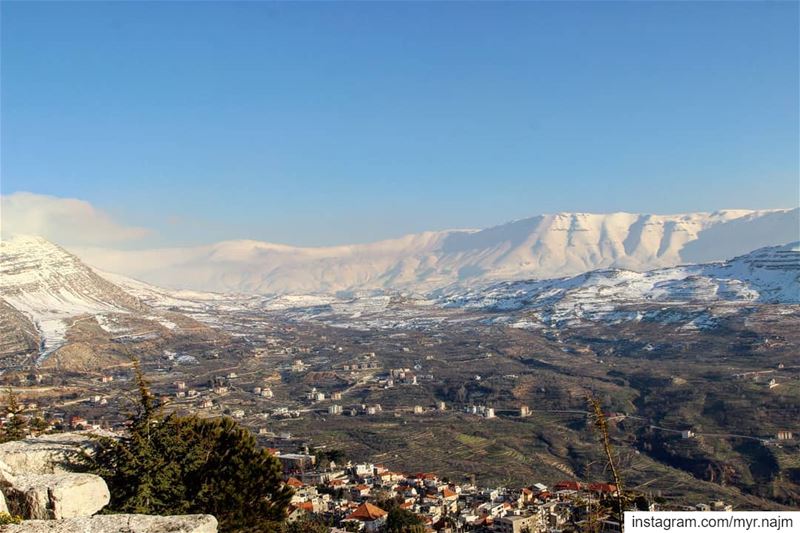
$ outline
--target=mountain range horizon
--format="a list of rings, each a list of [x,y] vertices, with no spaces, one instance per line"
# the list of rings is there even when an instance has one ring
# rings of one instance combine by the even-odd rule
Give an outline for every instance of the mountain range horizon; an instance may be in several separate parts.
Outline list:
[[[78,316],[94,316],[103,328],[116,331],[110,316],[138,317],[172,331],[180,319],[170,311],[181,308],[197,311],[207,307],[228,306],[315,314],[336,305],[352,306],[357,314],[385,310],[392,300],[391,291],[329,294],[223,294],[208,292],[174,290],[95,268],[61,247],[41,237],[17,236],[0,244],[0,309],[5,321],[28,333],[25,343],[41,345],[42,354],[46,355],[67,343],[67,332]],[[604,318],[609,303],[654,302],[673,305],[677,302],[710,304],[724,302],[746,305],[752,303],[794,304],[800,300],[800,280],[797,275],[800,240],[788,244],[763,247],[726,261],[655,269],[642,273],[621,269],[596,269],[576,275],[543,280],[517,279],[482,285],[452,284],[427,292],[407,293],[400,299],[416,302],[423,310],[428,305],[469,309],[503,310],[546,307],[561,315],[590,317],[592,310]],[[155,313],[151,303],[166,313]]]
[[[488,228],[429,231],[363,244],[316,247],[301,247],[247,239],[229,240],[199,246],[128,250],[97,246],[65,246],[68,250],[99,270],[121,274],[163,287],[229,293],[269,294],[314,293],[384,289],[421,292],[453,284],[470,284],[521,279],[541,279],[563,277],[601,268],[618,268],[641,271],[684,264],[725,260],[765,246],[784,244],[798,240],[800,208],[752,210],[732,209],[671,215],[626,213],[562,213],[539,215]]]

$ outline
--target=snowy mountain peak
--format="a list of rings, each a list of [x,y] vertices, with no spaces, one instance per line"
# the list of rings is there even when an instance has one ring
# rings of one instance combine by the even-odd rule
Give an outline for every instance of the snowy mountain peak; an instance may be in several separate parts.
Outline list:
[[[29,296],[35,294],[44,297],[48,295],[59,300],[67,301],[73,299],[88,301],[130,309],[140,309],[142,304],[97,275],[77,257],[47,240],[37,236],[17,236],[0,244],[0,293],[6,300],[10,301],[22,295]]]
[[[79,259],[62,248],[40,237],[32,236],[17,236],[0,244],[0,297],[35,323],[50,346],[56,346],[63,342],[68,325],[66,320],[85,313],[94,314],[101,312],[131,312],[142,311],[147,308],[138,300],[96,274]]]

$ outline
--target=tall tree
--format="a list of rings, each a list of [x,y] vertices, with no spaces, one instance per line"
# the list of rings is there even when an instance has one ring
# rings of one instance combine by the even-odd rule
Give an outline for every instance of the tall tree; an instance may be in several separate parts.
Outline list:
[[[139,367],[135,364],[140,404],[131,419],[130,434],[121,439],[98,438],[95,454],[84,456],[84,467],[102,476],[108,483],[112,498],[107,511],[159,514],[207,513],[217,517],[222,532],[274,531],[278,529],[292,495],[291,490],[282,483],[280,464],[277,459],[258,446],[253,434],[229,418],[203,419],[196,417],[165,416],[157,406]]]
[[[7,391],[6,406],[6,415],[7,421],[0,436],[0,442],[4,442],[24,439],[27,435],[28,429],[27,418],[22,413],[23,409],[18,400],[16,395],[10,386]]]

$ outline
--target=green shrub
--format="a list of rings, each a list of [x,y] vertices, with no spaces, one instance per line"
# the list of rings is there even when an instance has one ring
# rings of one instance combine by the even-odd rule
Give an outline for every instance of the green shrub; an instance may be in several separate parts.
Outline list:
[[[16,515],[12,515],[6,512],[0,512],[0,525],[4,525],[19,524],[22,522],[22,518]]]

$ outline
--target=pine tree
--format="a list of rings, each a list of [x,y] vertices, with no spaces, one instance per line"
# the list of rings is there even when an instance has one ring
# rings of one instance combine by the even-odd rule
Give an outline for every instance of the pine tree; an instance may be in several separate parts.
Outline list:
[[[29,429],[36,435],[44,433],[49,427],[49,426],[46,420],[40,416],[35,416],[29,420]]]
[[[292,494],[291,490],[283,485],[280,464],[277,459],[258,446],[252,433],[229,418],[203,419],[192,417],[164,416],[156,404],[139,366],[135,363],[140,404],[131,419],[130,435],[123,439],[97,438],[98,447],[93,455],[84,457],[84,467],[102,476],[108,483],[112,498],[107,511],[155,514],[207,513],[216,516],[223,532],[275,531],[279,528]]]
[[[22,414],[22,408],[19,404],[17,396],[9,386],[7,393],[6,412],[7,422],[3,428],[3,432],[0,436],[0,442],[4,442],[24,439],[27,435],[28,429],[27,418]]]

